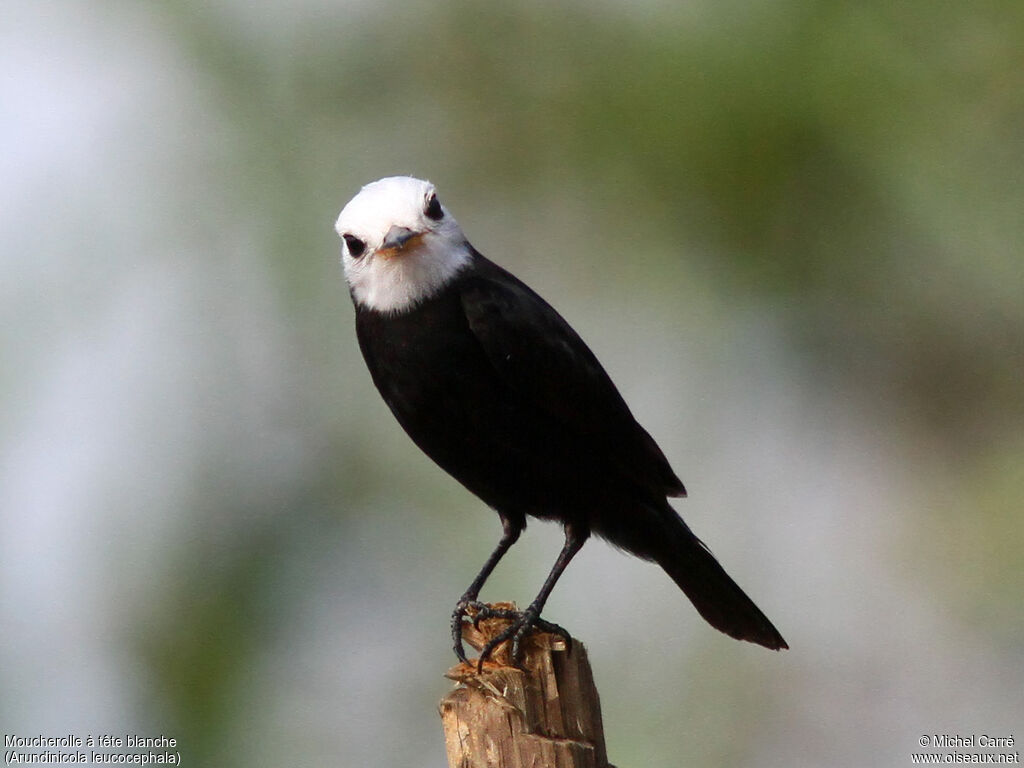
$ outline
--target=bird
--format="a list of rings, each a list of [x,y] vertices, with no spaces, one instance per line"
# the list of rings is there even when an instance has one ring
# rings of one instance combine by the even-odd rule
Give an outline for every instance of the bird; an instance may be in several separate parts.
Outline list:
[[[541,616],[545,603],[566,566],[591,536],[602,538],[621,550],[661,566],[710,625],[734,638],[777,650],[789,647],[777,629],[729,575],[668,502],[687,493],[658,444],[639,423],[594,353],[561,315],[525,283],[474,249],[430,182],[406,176],[392,176],[365,185],[342,209],[334,226],[342,241],[341,263],[354,308],[357,341],[375,387],[404,431],[429,458],[497,513],[503,529],[499,542],[453,609],[450,625],[455,656],[467,663],[462,641],[463,622],[498,615],[510,622],[479,651],[479,667],[500,642],[510,641],[512,663],[517,663],[523,638],[535,630],[556,632],[572,642],[565,630]],[[529,517],[561,523],[565,544],[534,600],[522,611],[494,608],[478,600],[485,581],[525,528]]]

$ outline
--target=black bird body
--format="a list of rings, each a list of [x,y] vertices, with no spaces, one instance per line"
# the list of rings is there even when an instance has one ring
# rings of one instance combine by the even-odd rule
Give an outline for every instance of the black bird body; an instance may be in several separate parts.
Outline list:
[[[431,186],[425,186],[423,232],[392,226],[373,255],[381,258],[371,284],[360,275],[367,243],[348,232],[345,208],[337,226],[347,242],[346,269],[355,306],[358,343],[377,389],[405,431],[431,459],[500,514],[506,534],[455,610],[453,622],[457,654],[462,616],[497,562],[518,537],[529,516],[561,522],[566,532],[566,545],[548,580],[516,629],[515,642],[534,623],[559,574],[589,535],[595,534],[636,556],[659,563],[712,625],[731,636],[776,649],[788,647],[767,618],[739,588],[668,503],[667,496],[685,496],[685,489],[656,443],[638,423],[595,355],[562,317],[527,285],[468,246],[453,220],[446,220]],[[428,218],[446,225],[448,256],[427,238],[435,233]],[[386,270],[407,269],[389,284],[392,294],[372,292]],[[407,294],[413,269],[424,290]],[[421,264],[410,266],[403,249],[414,250]],[[436,261],[451,262],[440,274]]]
[[[472,264],[437,294],[404,313],[388,315],[359,306],[356,321],[358,340],[375,385],[403,428],[424,452],[487,504],[506,515],[570,521],[601,535],[613,534],[616,526],[602,525],[603,519],[643,514],[636,506],[659,504],[667,494],[680,495],[685,492],[657,445],[636,421],[599,362],[570,326],[544,300],[513,276],[474,251]],[[608,535],[608,539],[634,552],[628,544]]]
[[[661,563],[714,625],[732,635],[778,648],[784,644],[769,622],[732,581],[666,501],[666,496],[685,496],[685,490],[656,443],[637,421],[592,351],[555,310],[520,280],[473,250],[472,263],[438,293],[405,312],[391,315],[357,305],[356,327],[359,344],[376,387],[406,433],[437,464],[504,517],[523,527],[527,516],[573,524],[579,531],[596,534],[634,555]]]

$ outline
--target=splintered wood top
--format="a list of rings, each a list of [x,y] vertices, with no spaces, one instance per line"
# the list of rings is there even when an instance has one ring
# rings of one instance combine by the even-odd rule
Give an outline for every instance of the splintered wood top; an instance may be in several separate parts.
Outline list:
[[[498,645],[478,675],[475,660],[453,666],[445,675],[456,682],[454,689],[441,701],[440,707],[450,768],[614,768],[607,763],[599,699],[583,644],[574,638],[570,651],[562,637],[542,632],[533,632],[521,643],[522,669],[510,665],[508,642]],[[508,619],[491,618],[480,621],[478,628],[464,622],[463,636],[466,643],[478,650],[510,624]],[[515,610],[513,603],[493,603],[492,608]]]

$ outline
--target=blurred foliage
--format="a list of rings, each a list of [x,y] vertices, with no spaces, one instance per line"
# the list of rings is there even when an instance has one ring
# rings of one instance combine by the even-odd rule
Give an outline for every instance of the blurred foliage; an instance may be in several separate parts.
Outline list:
[[[1024,560],[1021,555],[1020,541],[1024,541],[1024,520],[1018,503],[1024,490],[1024,445],[1018,435],[1016,440],[992,452],[988,461],[971,467],[961,488],[950,494],[945,487],[937,489],[931,501],[934,512],[930,523],[942,532],[940,550],[933,559],[925,548],[917,548],[913,554],[934,564],[925,571],[927,578],[937,580],[952,600],[953,609],[965,626],[980,628],[1009,650],[1019,648],[1024,634],[1024,613],[1015,608],[1024,589]]]

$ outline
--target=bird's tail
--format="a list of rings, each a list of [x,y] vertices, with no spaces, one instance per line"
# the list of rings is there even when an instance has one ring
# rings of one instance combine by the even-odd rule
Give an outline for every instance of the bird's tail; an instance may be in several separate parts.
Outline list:
[[[755,643],[774,650],[787,649],[788,645],[766,616],[730,577],[703,543],[689,529],[676,515],[679,524],[656,559],[659,564],[688,597],[701,615],[713,626],[731,637]]]

